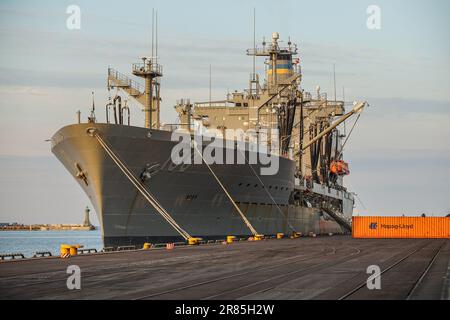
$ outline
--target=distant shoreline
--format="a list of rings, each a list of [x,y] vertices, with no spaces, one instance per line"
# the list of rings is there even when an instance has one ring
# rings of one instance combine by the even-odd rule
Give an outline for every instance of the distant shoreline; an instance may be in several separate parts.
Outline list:
[[[0,231],[93,231],[98,229],[98,227],[92,225],[88,226],[83,225],[61,224],[56,225],[14,225],[4,226],[0,227]]]

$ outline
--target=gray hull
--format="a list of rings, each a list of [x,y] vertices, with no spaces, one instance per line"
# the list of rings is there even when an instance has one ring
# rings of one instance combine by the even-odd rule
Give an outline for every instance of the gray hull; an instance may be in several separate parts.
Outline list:
[[[174,165],[170,158],[171,150],[175,143],[171,141],[171,132],[152,130],[151,136],[148,129],[135,127],[107,124],[78,124],[63,127],[52,137],[52,151],[76,180],[87,194],[99,217],[105,246],[114,246],[183,240],[179,234],[157,213],[119,169],[102,148],[96,139],[88,135],[86,131],[89,127],[95,127],[114,151],[138,178],[146,167],[152,167],[151,177],[145,181],[146,186],[178,224],[191,235],[209,239],[223,239],[226,235],[249,236],[251,233],[205,165]],[[259,165],[253,165],[253,170],[248,164],[236,165],[213,165],[212,168],[243,212],[257,231],[262,234],[271,235],[281,232],[288,234],[292,232],[292,226],[297,232],[336,233],[343,231],[336,223],[323,220],[321,211],[316,208],[290,205],[289,199],[294,188],[294,178],[295,164],[292,160],[280,157],[278,174],[271,176],[258,176],[267,188],[264,188],[255,173],[259,173]]]

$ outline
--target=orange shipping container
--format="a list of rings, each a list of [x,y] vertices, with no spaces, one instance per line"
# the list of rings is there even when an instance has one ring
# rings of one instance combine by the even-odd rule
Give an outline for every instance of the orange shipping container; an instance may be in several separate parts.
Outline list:
[[[354,238],[450,238],[450,217],[393,217],[371,216],[355,216],[352,220],[352,234]]]

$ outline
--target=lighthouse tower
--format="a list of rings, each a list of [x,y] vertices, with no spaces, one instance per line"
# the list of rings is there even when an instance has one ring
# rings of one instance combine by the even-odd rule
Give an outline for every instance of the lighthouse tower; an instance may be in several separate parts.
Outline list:
[[[85,212],[85,216],[83,226],[87,227],[91,227],[92,226],[90,222],[89,215],[90,211],[89,207],[86,207]]]

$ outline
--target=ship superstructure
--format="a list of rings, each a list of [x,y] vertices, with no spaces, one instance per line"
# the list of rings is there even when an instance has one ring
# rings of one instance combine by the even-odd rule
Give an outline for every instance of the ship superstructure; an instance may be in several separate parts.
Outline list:
[[[349,173],[347,162],[343,161],[342,136],[337,126],[363,109],[365,102],[358,102],[346,113],[343,101],[330,100],[318,89],[313,95],[300,88],[302,73],[297,46],[289,40],[286,47],[280,46],[278,33],[274,32],[270,43],[263,42],[261,46],[247,50],[248,56],[265,58],[265,79],[261,82],[255,70],[250,75],[248,89],[241,92],[235,91],[220,101],[192,102],[188,99],[180,99],[175,107],[179,117],[178,125],[163,125],[160,120],[162,68],[154,57],[143,57],[142,63],[132,64],[132,74],[145,80],[145,87],[114,69],[108,69],[108,89],[118,92],[106,105],[106,123],[100,123],[94,115],[89,116],[88,123],[79,123],[62,128],[52,137],[52,150],[87,193],[99,217],[106,247],[160,241],[172,241],[193,236],[208,239],[216,239],[231,235],[255,235],[257,229],[259,234],[272,235],[278,233],[341,233],[349,230],[354,201],[353,196],[343,185],[343,177]],[[264,142],[279,162],[279,171],[273,175],[260,175],[262,165],[245,162],[234,164],[175,164],[171,158],[171,152],[176,144],[171,137],[174,130],[180,130],[193,137],[199,135],[204,129],[214,130],[217,139],[227,140],[227,130],[255,131],[257,139],[252,141],[247,137],[243,138],[247,144],[261,144],[259,132],[266,132],[270,138],[273,130],[279,133],[275,142],[268,139]],[[145,122],[143,127],[130,126],[130,110],[126,103],[122,104],[126,97],[134,99],[143,106]],[[251,151],[246,151],[245,159],[251,158]]]

